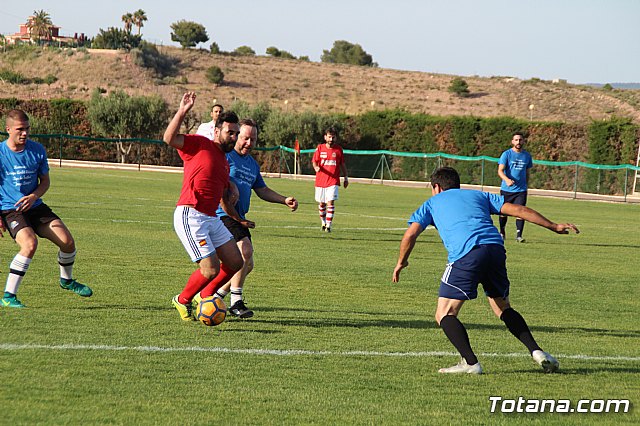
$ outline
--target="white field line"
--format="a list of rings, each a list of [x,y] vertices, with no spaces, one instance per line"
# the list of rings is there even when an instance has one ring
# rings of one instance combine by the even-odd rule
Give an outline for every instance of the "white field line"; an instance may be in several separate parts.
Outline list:
[[[454,352],[435,351],[429,352],[389,352],[367,351],[322,351],[300,350],[254,349],[236,349],[220,347],[180,347],[133,346],[90,345],[76,344],[51,345],[31,344],[15,344],[5,343],[0,345],[0,350],[8,351],[33,350],[66,351],[64,350],[79,351],[84,350],[113,351],[156,352],[160,353],[181,352],[220,353],[279,356],[326,356],[349,357],[361,356],[380,357],[418,357],[422,358],[429,357],[460,356]],[[593,356],[581,354],[574,355],[564,354],[558,354],[556,358],[565,359],[607,361],[621,361],[640,362],[640,357],[616,356]],[[513,358],[530,357],[525,353],[480,353],[480,357]]]
[[[147,224],[158,224],[169,225],[173,223],[166,221],[152,221],[138,220],[116,219],[81,218],[73,218],[73,220],[82,221],[97,221],[101,222],[124,223]],[[340,230],[349,231],[406,231],[407,227],[385,227],[387,228],[379,227],[340,227]],[[260,229],[274,228],[277,229],[318,229],[318,226],[309,226],[287,225],[283,226],[257,225]],[[431,226],[428,226],[427,229],[436,229]]]

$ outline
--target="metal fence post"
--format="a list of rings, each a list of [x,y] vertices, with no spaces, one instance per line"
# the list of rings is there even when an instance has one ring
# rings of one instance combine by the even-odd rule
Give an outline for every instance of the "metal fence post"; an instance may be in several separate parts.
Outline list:
[[[625,168],[625,175],[624,192],[624,200],[626,203],[627,199],[627,193],[628,177],[629,169],[627,168]]]
[[[59,137],[59,167],[62,167],[62,139],[63,139],[61,135]]]
[[[576,199],[577,197],[578,176],[578,164],[575,165],[574,182],[574,197],[572,198]]]

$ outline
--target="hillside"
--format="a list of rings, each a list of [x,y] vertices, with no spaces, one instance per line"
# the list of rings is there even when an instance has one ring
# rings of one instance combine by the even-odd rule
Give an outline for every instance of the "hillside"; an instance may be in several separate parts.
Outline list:
[[[472,92],[469,98],[459,98],[447,92],[452,75],[287,60],[268,57],[238,57],[214,55],[204,51],[162,47],[162,53],[180,59],[177,75],[160,80],[150,70],[141,68],[134,64],[129,54],[123,52],[93,50],[82,52],[70,50],[36,51],[29,55],[16,55],[11,52],[0,53],[0,68],[19,72],[28,78],[56,76],[58,80],[51,85],[41,84],[14,85],[0,80],[0,97],[16,97],[25,99],[58,98],[88,99],[94,89],[99,87],[108,91],[122,89],[132,95],[159,94],[171,105],[176,105],[181,93],[186,90],[195,90],[202,101],[197,105],[197,113],[205,114],[212,99],[227,106],[236,98],[251,103],[266,102],[278,108],[301,112],[307,110],[355,114],[374,109],[398,108],[436,115],[513,116],[526,119],[583,123],[615,116],[630,118],[640,124],[640,91],[616,89],[608,92],[600,88],[534,79],[525,81],[508,77],[479,78],[462,76]],[[205,79],[205,70],[212,65],[220,66],[226,76],[223,85],[216,87]]]

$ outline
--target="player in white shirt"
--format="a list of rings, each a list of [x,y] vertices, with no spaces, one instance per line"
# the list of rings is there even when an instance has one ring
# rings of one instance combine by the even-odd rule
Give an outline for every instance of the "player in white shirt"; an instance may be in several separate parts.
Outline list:
[[[197,128],[196,134],[204,136],[211,140],[215,139],[214,138],[214,131],[216,122],[220,114],[224,111],[224,107],[219,104],[215,104],[212,108],[210,115],[213,121],[203,123]]]

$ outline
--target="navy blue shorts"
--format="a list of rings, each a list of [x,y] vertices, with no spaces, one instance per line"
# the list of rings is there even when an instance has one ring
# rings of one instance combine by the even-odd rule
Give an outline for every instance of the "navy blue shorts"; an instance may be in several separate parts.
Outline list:
[[[460,300],[469,300],[477,298],[477,284],[482,284],[486,296],[493,298],[506,298],[509,294],[510,283],[507,276],[506,263],[506,252],[503,245],[498,244],[476,246],[466,255],[452,263],[448,264],[442,277],[439,292],[439,297]]]
[[[527,200],[527,191],[517,192],[510,192],[502,190],[501,189],[500,194],[505,198],[505,202],[513,204],[526,206]]]

